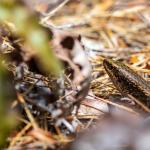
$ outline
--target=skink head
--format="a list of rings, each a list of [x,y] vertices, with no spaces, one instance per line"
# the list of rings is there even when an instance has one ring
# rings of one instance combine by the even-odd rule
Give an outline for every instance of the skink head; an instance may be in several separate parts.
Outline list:
[[[104,59],[103,61],[103,65],[106,71],[109,75],[109,76],[113,77],[111,76],[115,77],[117,74],[117,77],[120,72],[122,68],[121,65],[123,64],[121,64],[117,61],[115,61],[111,59]]]

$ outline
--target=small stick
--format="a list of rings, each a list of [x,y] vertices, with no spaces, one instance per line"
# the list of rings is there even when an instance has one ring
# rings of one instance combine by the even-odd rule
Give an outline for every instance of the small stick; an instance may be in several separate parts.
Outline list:
[[[24,96],[22,96],[19,94],[17,94],[18,99],[21,104],[22,104],[29,119],[33,127],[33,128],[37,129],[38,127],[38,126],[35,120],[27,106],[27,105],[23,97]]]
[[[26,131],[30,129],[32,125],[31,123],[28,123],[17,135],[13,138],[9,146],[9,149],[11,149],[11,147],[12,147],[16,144],[20,137],[24,135]]]

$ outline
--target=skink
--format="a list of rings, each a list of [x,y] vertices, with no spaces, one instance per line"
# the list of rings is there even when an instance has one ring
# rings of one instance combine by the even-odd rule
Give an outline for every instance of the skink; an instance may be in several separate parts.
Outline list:
[[[150,108],[150,82],[148,81],[147,81],[134,71],[130,68],[124,64],[118,61],[115,61],[111,59],[104,59],[103,62],[104,67],[106,71],[113,83],[117,89],[119,91],[124,95],[131,97],[139,104],[148,107],[146,108]],[[150,109],[146,111],[150,112]]]

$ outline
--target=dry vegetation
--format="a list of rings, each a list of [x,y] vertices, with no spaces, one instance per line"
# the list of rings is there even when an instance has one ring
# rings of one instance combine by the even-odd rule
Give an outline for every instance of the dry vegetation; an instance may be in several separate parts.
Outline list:
[[[112,143],[122,145],[117,141],[113,140],[113,135],[119,135],[125,139],[123,142],[131,142],[126,144],[125,148],[139,150],[145,146],[150,147],[145,137],[150,138],[150,129],[147,125],[141,125],[148,113],[130,99],[121,95],[120,93],[112,83],[104,69],[103,64],[104,58],[111,58],[125,63],[142,76],[145,80],[150,81],[150,0],[144,0],[65,0],[39,0],[35,1],[25,0],[18,1],[13,0],[7,1],[0,2],[0,68],[0,119],[2,123],[0,126],[0,149],[19,150],[30,149],[34,150],[43,149],[49,149],[92,150],[86,145],[90,144],[93,145],[92,140],[95,141],[95,150],[101,147],[102,150],[106,148],[105,145],[109,145],[108,149],[112,149]],[[105,134],[107,138],[111,137],[112,141],[107,143],[99,140],[98,137]],[[94,127],[95,136],[89,136],[91,134],[88,130]],[[115,114],[117,118],[106,117],[110,114]],[[76,138],[77,134],[81,134],[81,138]],[[140,139],[145,142],[139,144]],[[135,141],[131,139],[137,136]],[[76,43],[77,47],[72,48]],[[70,48],[73,52],[67,51]],[[124,134],[120,130],[126,131]],[[132,138],[129,133],[133,134]],[[88,136],[92,139],[87,139]],[[119,150],[125,149],[121,148]]]

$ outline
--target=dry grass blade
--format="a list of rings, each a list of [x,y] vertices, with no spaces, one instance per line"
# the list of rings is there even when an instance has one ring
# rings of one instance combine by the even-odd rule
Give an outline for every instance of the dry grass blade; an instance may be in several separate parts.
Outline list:
[[[38,126],[33,116],[28,108],[28,107],[23,97],[19,94],[17,96],[19,101],[23,106],[27,115],[27,116],[29,119],[34,129],[37,129],[38,127]]]
[[[102,101],[109,104],[124,110],[134,114],[136,115],[140,115],[139,114],[130,108],[126,107],[122,105],[120,105],[118,104],[105,99],[100,98],[95,96],[89,95],[89,96],[101,101]]]
[[[32,127],[32,124],[30,123],[28,123],[21,131],[17,133],[17,134],[11,141],[8,149],[10,149],[18,142],[16,141],[20,141],[19,140],[26,132],[27,131]]]

